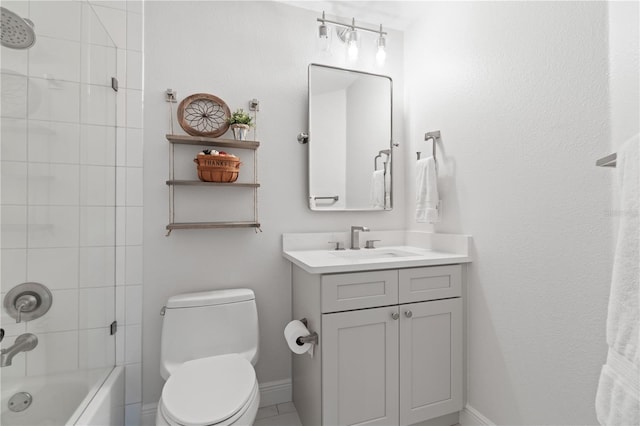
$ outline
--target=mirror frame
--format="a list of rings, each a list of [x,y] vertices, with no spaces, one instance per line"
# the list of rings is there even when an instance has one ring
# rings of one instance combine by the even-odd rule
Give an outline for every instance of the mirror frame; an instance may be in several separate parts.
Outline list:
[[[330,212],[351,211],[362,211],[381,212],[393,210],[393,184],[394,180],[393,153],[394,146],[393,139],[393,80],[390,76],[352,69],[315,63],[309,63],[307,71],[308,82],[307,93],[308,97],[307,104],[308,129],[306,145],[312,144],[313,135],[310,130],[311,126],[311,71],[312,67],[317,67],[366,75],[371,76],[384,78],[389,80],[389,97],[390,101],[389,108],[389,122],[390,126],[389,139],[389,173],[390,183],[389,206],[382,208],[332,208],[312,209],[312,202],[311,173],[311,150],[309,146],[307,152],[307,206],[312,211],[326,211]]]

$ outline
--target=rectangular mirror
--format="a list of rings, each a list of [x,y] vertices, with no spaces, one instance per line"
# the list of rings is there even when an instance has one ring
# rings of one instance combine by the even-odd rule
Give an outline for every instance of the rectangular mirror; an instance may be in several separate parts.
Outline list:
[[[315,64],[311,64],[308,69],[309,87],[309,134],[308,149],[309,177],[309,206],[311,210],[324,211],[361,210],[392,210],[392,78],[385,76]]]

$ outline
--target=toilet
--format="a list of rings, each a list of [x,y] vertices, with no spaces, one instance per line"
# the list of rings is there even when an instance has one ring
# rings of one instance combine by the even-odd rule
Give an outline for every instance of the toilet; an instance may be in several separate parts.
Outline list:
[[[156,425],[187,426],[199,426],[210,425],[223,426],[232,425],[241,426],[253,424],[260,402],[260,395],[254,367],[258,357],[258,321],[254,292],[249,289],[229,289],[176,295],[169,298],[163,310],[163,319],[161,339],[161,376],[166,380],[156,414]]]

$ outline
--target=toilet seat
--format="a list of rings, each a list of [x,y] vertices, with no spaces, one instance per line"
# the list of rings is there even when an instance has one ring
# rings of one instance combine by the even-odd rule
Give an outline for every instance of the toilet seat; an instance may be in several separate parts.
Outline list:
[[[247,359],[237,354],[228,354],[198,359],[185,362],[169,377],[163,388],[159,409],[166,421],[171,424],[185,426],[226,425],[235,423],[247,410],[259,396],[258,385],[253,367]]]

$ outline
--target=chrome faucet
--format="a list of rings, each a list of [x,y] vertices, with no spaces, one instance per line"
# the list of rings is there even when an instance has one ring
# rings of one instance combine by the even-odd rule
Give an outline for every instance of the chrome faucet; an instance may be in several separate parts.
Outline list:
[[[13,357],[21,352],[25,352],[33,350],[37,346],[38,342],[37,338],[34,334],[28,333],[24,333],[17,337],[13,345],[5,349],[0,350],[0,367],[11,366]]]
[[[368,228],[364,226],[352,226],[351,229],[351,249],[355,250],[359,250],[360,249],[359,238],[359,231],[365,232],[369,232],[369,228]]]

